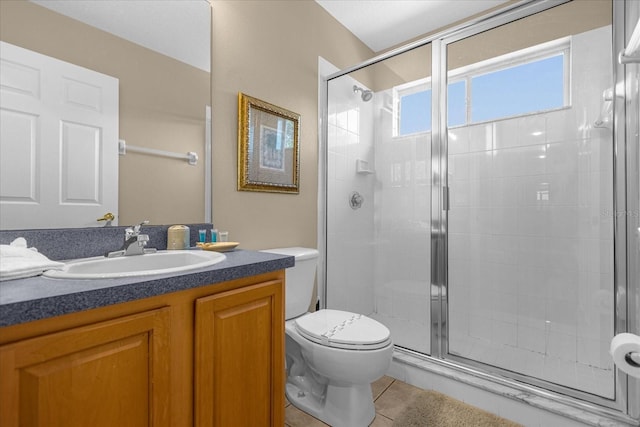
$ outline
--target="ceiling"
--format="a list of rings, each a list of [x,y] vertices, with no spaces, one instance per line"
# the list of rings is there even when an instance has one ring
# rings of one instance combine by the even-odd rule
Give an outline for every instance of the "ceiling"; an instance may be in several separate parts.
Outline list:
[[[32,2],[126,39],[204,70],[210,72],[210,0],[31,0]],[[314,0],[323,8],[375,52],[381,51],[504,3],[509,0]]]
[[[32,2],[115,35],[206,71],[210,72],[210,31],[211,7],[208,0],[74,0],[31,0]]]
[[[509,0],[314,0],[338,21],[376,53],[415,38],[507,2]]]

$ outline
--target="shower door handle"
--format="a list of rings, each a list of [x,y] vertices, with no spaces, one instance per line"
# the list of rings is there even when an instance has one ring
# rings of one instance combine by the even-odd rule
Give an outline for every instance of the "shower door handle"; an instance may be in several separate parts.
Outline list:
[[[443,210],[445,211],[449,211],[450,209],[450,200],[449,187],[444,185],[443,190]]]

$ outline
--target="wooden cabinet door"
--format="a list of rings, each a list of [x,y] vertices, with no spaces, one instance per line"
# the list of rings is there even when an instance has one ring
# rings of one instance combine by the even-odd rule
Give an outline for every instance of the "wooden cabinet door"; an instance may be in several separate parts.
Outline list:
[[[7,427],[113,427],[168,426],[169,406],[169,348],[170,308],[163,308],[21,341],[0,347],[0,425]]]
[[[284,296],[282,280],[275,280],[198,299],[196,303],[195,412],[196,427],[265,427],[269,426],[280,427],[284,425]]]

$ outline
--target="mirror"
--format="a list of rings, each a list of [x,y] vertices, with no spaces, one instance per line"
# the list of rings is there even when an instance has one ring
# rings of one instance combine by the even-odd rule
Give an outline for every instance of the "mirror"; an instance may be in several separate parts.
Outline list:
[[[118,1],[24,1],[0,2],[0,40],[42,54],[117,78],[119,82],[119,139],[125,140],[127,145],[168,152],[183,153],[196,152],[200,159],[194,167],[186,161],[127,150],[126,154],[118,157],[118,208],[113,211],[119,225],[130,225],[146,219],[152,224],[198,223],[210,220],[210,212],[206,213],[205,190],[205,177],[210,159],[206,159],[207,141],[210,137],[210,119],[206,115],[211,104],[210,77],[211,8],[207,0],[149,2],[144,0]],[[157,46],[141,45],[132,27],[151,40],[160,40]],[[84,21],[102,17],[90,25],[68,16],[78,12]],[[20,228],[51,228],[46,224],[29,224]],[[95,226],[104,226],[95,217]],[[63,9],[52,10],[57,5]]]

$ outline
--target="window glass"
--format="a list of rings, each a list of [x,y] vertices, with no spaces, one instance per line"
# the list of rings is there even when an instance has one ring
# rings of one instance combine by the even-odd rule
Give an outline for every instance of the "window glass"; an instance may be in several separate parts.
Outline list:
[[[479,122],[558,108],[564,106],[564,59],[562,54],[555,56],[496,71],[471,78],[471,122]]]
[[[449,127],[454,127],[561,108],[567,105],[568,81],[565,61],[568,54],[568,45],[564,43],[555,48],[556,55],[541,58],[538,51],[532,59],[531,51],[493,59],[490,63],[483,62],[452,71],[449,76],[455,76],[448,86],[447,101],[448,107],[447,118]],[[423,79],[396,89],[398,100],[396,111],[397,128],[394,132],[395,136],[400,136],[431,131],[431,105],[432,93],[430,79]]]
[[[414,93],[400,97],[400,106],[399,135],[408,135],[413,133],[431,131],[431,90],[427,90]]]

